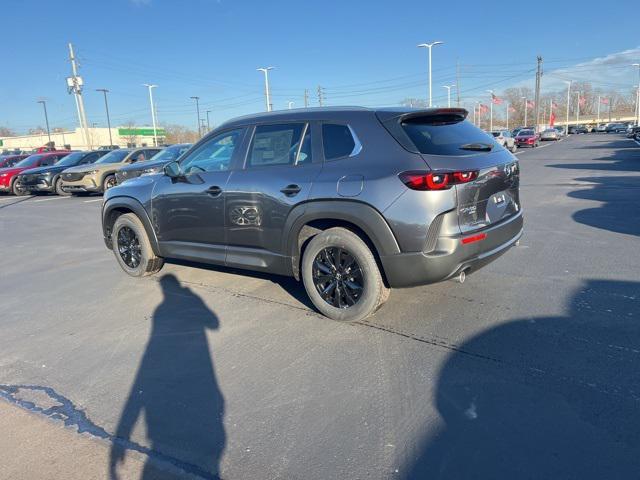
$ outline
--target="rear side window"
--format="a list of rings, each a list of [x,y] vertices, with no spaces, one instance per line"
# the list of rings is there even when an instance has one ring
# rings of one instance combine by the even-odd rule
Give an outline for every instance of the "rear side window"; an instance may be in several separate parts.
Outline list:
[[[357,146],[349,127],[345,125],[335,124],[322,124],[322,131],[324,154],[326,160],[330,160],[348,156],[352,154]]]
[[[462,147],[471,144],[494,144],[493,138],[466,120],[461,121],[460,116],[443,114],[407,120],[401,124],[407,135],[420,153],[436,155],[466,155],[473,153]]]

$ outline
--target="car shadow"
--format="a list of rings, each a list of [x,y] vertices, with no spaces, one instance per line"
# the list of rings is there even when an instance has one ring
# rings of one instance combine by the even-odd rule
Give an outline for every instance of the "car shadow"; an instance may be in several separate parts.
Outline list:
[[[615,148],[611,155],[590,159],[595,163],[583,163],[551,164],[547,166],[554,168],[586,170],[626,171],[640,171],[640,147],[634,142],[625,141],[624,143],[612,142],[607,142],[607,146],[597,147],[578,147],[591,150],[600,148],[609,150]]]
[[[169,274],[163,276],[159,281],[164,295],[162,303],[154,311],[151,321],[151,333],[117,426],[110,454],[109,474],[112,480],[118,479],[118,466],[123,460],[136,424],[143,424],[152,455],[148,455],[141,478],[145,480],[156,478],[157,471],[153,458],[159,458],[190,474],[206,479],[218,479],[220,459],[226,445],[226,436],[223,424],[224,399],[217,382],[206,331],[220,328],[219,319],[193,291],[180,285],[175,276]]]
[[[511,321],[485,331],[467,341],[447,359],[438,376],[435,403],[442,420],[441,428],[424,435],[411,458],[404,477],[412,479],[476,479],[480,478],[575,479],[636,478],[640,469],[640,338],[639,318],[640,283],[627,281],[590,280],[574,292],[565,315],[527,318]]]

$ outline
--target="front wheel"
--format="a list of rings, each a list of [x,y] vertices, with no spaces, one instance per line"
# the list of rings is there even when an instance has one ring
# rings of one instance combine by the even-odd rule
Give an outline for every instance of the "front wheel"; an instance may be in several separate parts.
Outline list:
[[[11,186],[11,190],[14,196],[22,196],[26,194],[26,190],[19,184],[17,180],[14,180]]]
[[[306,291],[314,305],[325,316],[338,321],[356,321],[364,319],[374,313],[388,298],[389,290],[385,285],[373,253],[362,239],[354,233],[344,228],[337,227],[326,230],[312,238],[304,252],[302,259],[302,277]]]
[[[510,149],[511,153],[516,153],[517,149],[517,147],[514,143]]]
[[[59,177],[55,180],[54,185],[54,190],[57,195],[62,196],[69,196],[72,194],[69,192],[67,192],[62,189],[62,181],[60,177]]]
[[[115,222],[111,234],[112,249],[113,249],[116,259],[123,270],[128,274],[135,277],[140,277],[150,275],[157,272],[162,268],[164,261],[161,257],[156,256],[151,246],[149,239],[142,223],[138,217],[132,213],[120,215]]]
[[[104,178],[102,186],[103,193],[107,191],[109,189],[117,185],[115,175],[109,175]]]

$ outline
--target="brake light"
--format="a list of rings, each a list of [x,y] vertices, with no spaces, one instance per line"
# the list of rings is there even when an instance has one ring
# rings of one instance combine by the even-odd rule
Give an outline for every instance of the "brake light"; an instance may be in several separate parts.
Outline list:
[[[409,188],[413,190],[425,191],[430,190],[445,190],[456,184],[467,183],[476,179],[478,175],[477,171],[438,172],[411,171],[407,171],[399,174],[400,180]]]

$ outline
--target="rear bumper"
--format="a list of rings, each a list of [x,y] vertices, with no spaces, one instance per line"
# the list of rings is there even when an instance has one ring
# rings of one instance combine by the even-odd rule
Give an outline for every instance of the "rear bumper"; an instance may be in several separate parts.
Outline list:
[[[434,252],[426,253],[422,252],[406,253],[380,257],[389,286],[395,288],[408,287],[439,282],[456,276],[462,271],[470,273],[484,266],[497,258],[517,242],[523,233],[523,220],[522,211],[502,223],[474,233],[482,233],[487,235],[485,239],[474,243],[462,244],[461,239],[474,234],[469,234],[452,237],[441,237],[438,241],[438,248]]]

